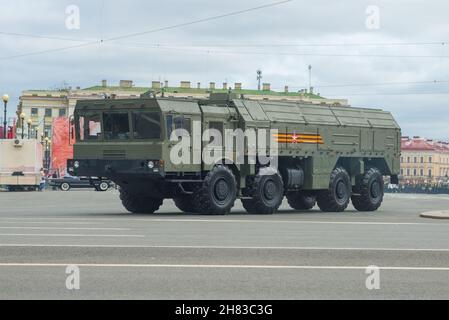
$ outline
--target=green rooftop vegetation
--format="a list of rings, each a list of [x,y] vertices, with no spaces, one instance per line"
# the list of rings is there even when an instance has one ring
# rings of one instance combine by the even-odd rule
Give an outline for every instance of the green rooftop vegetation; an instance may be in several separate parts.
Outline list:
[[[97,86],[86,88],[82,91],[98,91],[107,92],[130,91],[138,93],[143,93],[149,91],[149,90],[162,91],[166,93],[205,94],[212,92],[215,93],[225,93],[229,91],[225,89],[212,89],[214,90],[203,88],[193,88],[171,87],[166,87],[158,89],[154,89],[147,87],[131,87],[109,86],[107,87]],[[231,90],[231,92],[247,95],[260,95],[283,96],[303,96],[307,98],[321,99],[323,98],[315,94],[305,93],[307,94],[301,94],[297,92],[279,92],[275,91],[243,89],[241,90]]]

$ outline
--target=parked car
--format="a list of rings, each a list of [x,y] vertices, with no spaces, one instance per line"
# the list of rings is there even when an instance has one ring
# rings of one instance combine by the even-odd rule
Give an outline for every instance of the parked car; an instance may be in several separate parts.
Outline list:
[[[73,188],[93,188],[98,191],[106,191],[110,188],[112,184],[110,180],[103,179],[96,177],[82,177],[66,176],[62,178],[52,178],[48,181],[50,186],[58,188],[63,191],[68,191]]]

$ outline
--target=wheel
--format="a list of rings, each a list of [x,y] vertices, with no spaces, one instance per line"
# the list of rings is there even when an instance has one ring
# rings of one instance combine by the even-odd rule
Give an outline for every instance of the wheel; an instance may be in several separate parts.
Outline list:
[[[319,207],[322,211],[329,212],[340,212],[344,211],[347,207],[349,203],[351,195],[351,181],[349,176],[346,170],[342,167],[338,167],[332,171],[330,178],[329,189],[319,191],[317,195],[317,202]]]
[[[108,183],[103,181],[103,182],[100,183],[97,188],[99,188],[96,190],[101,191],[103,192],[108,190],[109,189],[109,185]]]
[[[128,192],[124,190],[120,190],[120,198],[124,207],[131,213],[153,213],[159,209],[163,202],[163,199],[157,198],[146,197],[141,195],[136,195]]]
[[[304,191],[295,191],[297,192],[292,192],[287,194],[287,200],[291,208],[295,209],[296,210],[307,210],[311,209],[315,206],[316,202],[316,197],[312,192]]]
[[[69,191],[71,187],[69,183],[65,182],[60,185],[60,189],[63,191]]]
[[[352,195],[351,199],[354,207],[359,211],[375,211],[380,207],[383,200],[384,190],[384,184],[383,177],[380,171],[376,168],[369,168],[365,173],[365,174],[358,179],[356,186],[354,190],[356,194]]]
[[[251,199],[241,199],[242,203],[247,212],[251,214],[272,214],[276,212],[281,204],[284,196],[284,191],[282,178],[279,173],[263,174],[258,173],[250,182],[245,192],[245,196],[251,197]]]
[[[173,200],[177,208],[182,211],[186,213],[195,213],[196,211],[195,205],[194,204],[192,200],[192,197],[188,196],[179,196],[174,198],[173,199]]]
[[[236,180],[231,170],[227,167],[223,165],[217,165],[207,174],[202,184],[195,187],[192,196],[192,201],[195,207],[195,212],[203,214],[228,214],[234,205],[237,193],[237,185]]]

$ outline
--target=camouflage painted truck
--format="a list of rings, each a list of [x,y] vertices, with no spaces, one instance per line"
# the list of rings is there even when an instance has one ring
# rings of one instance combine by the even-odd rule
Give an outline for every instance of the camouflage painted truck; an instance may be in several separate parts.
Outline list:
[[[74,120],[77,141],[74,145],[74,159],[68,161],[69,171],[80,176],[97,176],[106,177],[119,185],[121,201],[126,209],[133,213],[152,213],[158,210],[164,199],[172,199],[181,211],[204,214],[228,214],[239,197],[248,213],[269,214],[276,212],[285,196],[292,209],[307,210],[317,205],[322,211],[333,212],[344,211],[351,202],[358,211],[376,211],[383,201],[384,177],[389,176],[392,183],[397,183],[399,170],[401,130],[390,112],[374,109],[355,108],[346,106],[316,105],[283,101],[251,100],[232,94],[211,94],[210,98],[202,100],[142,96],[136,99],[110,99],[91,101],[78,101],[75,109]],[[221,132],[232,130],[271,130],[277,134],[269,134],[278,144],[276,155],[278,170],[266,175],[266,169],[271,163],[250,162],[236,163],[236,153],[205,162],[202,156],[207,150],[208,142],[201,139],[201,135],[209,127]],[[191,157],[199,158],[200,162],[174,163],[169,155],[178,142],[170,140],[173,130],[185,129],[188,139],[200,139],[200,143],[190,143]],[[268,152],[258,147],[256,152]],[[249,152],[249,147],[245,146],[244,152]],[[201,130],[194,130],[195,124]]]

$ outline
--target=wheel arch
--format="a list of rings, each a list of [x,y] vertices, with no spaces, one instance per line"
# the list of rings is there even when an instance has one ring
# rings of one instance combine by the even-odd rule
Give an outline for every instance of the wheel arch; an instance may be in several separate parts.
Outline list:
[[[385,158],[377,158],[355,157],[339,157],[336,162],[334,169],[338,167],[342,167],[348,172],[351,177],[362,174],[369,168],[375,167],[384,175],[391,175],[391,169],[387,162]]]
[[[239,166],[232,161],[232,159],[227,158],[223,158],[221,159],[216,161],[213,167],[218,166],[216,165],[221,165],[225,166],[229,168],[233,174],[236,180],[237,184],[237,186],[239,186],[240,176],[240,170]]]

